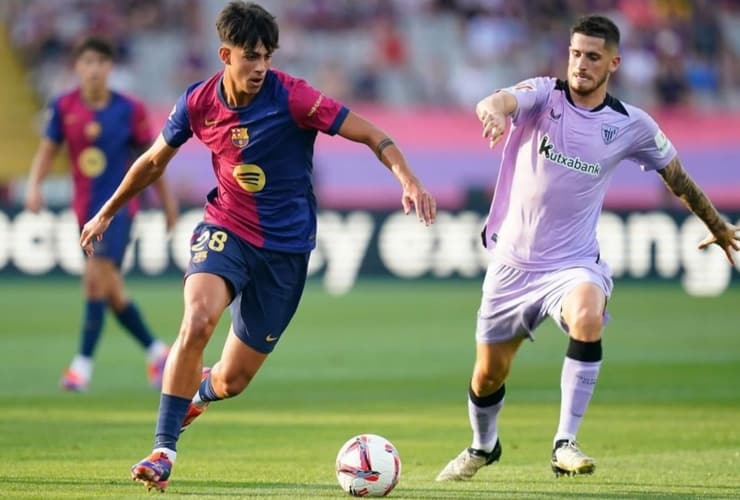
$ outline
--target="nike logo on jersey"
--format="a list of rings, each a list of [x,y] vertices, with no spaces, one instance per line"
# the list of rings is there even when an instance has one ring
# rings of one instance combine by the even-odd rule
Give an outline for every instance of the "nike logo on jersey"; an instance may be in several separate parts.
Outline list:
[[[276,336],[273,336],[272,334],[268,334],[265,338],[266,342],[270,343],[275,341],[280,337]]]
[[[558,120],[562,115],[562,113],[560,113],[556,115],[554,111],[554,108],[551,108],[550,111],[550,117],[555,120]]]
[[[212,126],[220,122],[222,120],[216,119],[205,119],[204,121],[204,125],[208,127]]]

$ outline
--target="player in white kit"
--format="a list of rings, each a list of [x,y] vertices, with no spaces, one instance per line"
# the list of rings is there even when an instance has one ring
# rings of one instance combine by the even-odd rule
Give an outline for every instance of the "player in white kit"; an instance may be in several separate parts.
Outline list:
[[[468,396],[469,419],[473,432],[472,442],[438,474],[437,481],[470,479],[481,467],[497,461],[501,455],[497,418],[504,404],[505,380],[516,352],[525,338],[533,338],[533,330],[550,315],[570,338],[561,374],[561,405],[559,425],[554,436],[551,466],[556,475],[591,474],[595,469],[595,460],[580,450],[575,438],[596,384],[602,358],[601,336],[606,316],[606,304],[612,290],[611,272],[601,259],[595,231],[609,181],[620,161],[627,159],[639,164],[643,170],[657,171],[669,189],[705,223],[711,234],[698,245],[702,248],[714,243],[722,248],[731,264],[739,243],[738,229],[723,220],[708,198],[683,169],[673,145],[650,116],[639,108],[623,103],[606,93],[609,76],[619,68],[619,31],[612,21],[599,15],[580,18],[572,28],[566,81],[545,77],[532,78],[480,100],[475,110],[492,148],[503,136],[509,116],[511,121],[490,211],[483,233],[483,242],[493,256],[485,277],[476,330],[476,358]]]

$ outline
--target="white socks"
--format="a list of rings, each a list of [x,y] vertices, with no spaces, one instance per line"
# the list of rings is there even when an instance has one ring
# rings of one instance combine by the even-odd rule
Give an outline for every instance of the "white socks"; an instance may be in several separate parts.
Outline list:
[[[483,407],[478,406],[468,397],[468,406],[469,418],[473,433],[473,438],[471,448],[482,450],[489,454],[494,448],[498,438],[497,427],[497,418],[502,408],[504,403],[503,399],[494,405]]]
[[[152,453],[162,452],[162,453],[166,454],[171,463],[174,465],[176,458],[177,452],[168,448],[156,448],[152,450]]]
[[[93,368],[93,359],[88,357],[78,354],[73,358],[70,369],[85,380],[89,381],[91,377]]]
[[[574,440],[593,393],[602,361],[590,362],[578,361],[565,356],[561,376],[561,405],[559,425],[553,442],[564,439]]]
[[[159,340],[155,340],[147,349],[147,359],[149,363],[154,362],[158,360],[161,356],[167,352],[169,348],[166,344]]]

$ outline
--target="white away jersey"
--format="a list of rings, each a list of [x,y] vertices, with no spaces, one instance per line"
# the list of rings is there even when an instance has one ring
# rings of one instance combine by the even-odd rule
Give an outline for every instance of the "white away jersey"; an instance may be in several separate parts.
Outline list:
[[[484,231],[484,240],[498,261],[517,268],[544,271],[596,261],[599,255],[596,228],[610,178],[620,162],[627,159],[639,164],[643,170],[658,170],[664,168],[676,155],[675,149],[650,116],[639,108],[623,103],[608,95],[602,104],[591,111],[574,106],[566,82],[547,77],[537,77],[503,90],[515,96],[517,105],[506,141],[493,199]]]

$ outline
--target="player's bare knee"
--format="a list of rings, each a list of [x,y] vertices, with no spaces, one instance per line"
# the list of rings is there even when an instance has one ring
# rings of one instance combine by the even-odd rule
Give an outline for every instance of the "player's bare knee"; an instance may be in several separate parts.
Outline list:
[[[474,393],[479,396],[485,396],[491,394],[500,388],[503,384],[508,374],[508,369],[501,367],[484,367],[476,366],[471,382],[471,387]]]
[[[601,337],[601,333],[603,326],[603,312],[585,308],[574,311],[569,317],[568,322],[568,327],[570,336],[578,340],[585,341],[593,341],[597,340]]]
[[[211,336],[218,321],[205,312],[196,310],[186,313],[184,318],[180,334],[182,345],[186,347],[197,347],[204,348]]]

